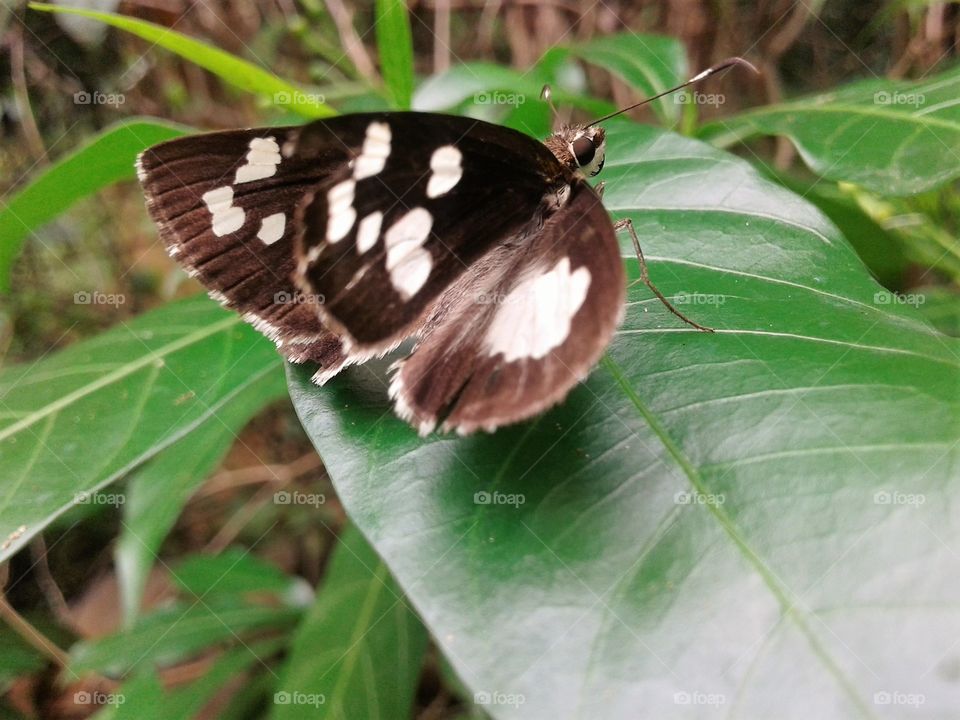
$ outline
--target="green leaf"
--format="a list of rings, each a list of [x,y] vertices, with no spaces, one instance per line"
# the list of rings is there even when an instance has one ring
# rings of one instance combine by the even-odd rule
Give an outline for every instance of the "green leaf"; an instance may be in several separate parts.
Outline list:
[[[154,144],[183,134],[188,129],[182,126],[144,119],[121,121],[106,129],[82,147],[47,168],[8,201],[0,200],[0,292],[9,292],[11,270],[25,239],[28,235],[66,210],[77,201],[119,181],[135,178],[135,160],[139,152]]]
[[[5,693],[11,683],[19,676],[30,674],[38,671],[43,668],[47,661],[38,651],[24,642],[8,628],[4,627],[0,634],[0,693]]]
[[[886,235],[897,243],[900,255],[916,264],[938,271],[960,283],[960,241],[950,229],[953,224],[951,213],[937,197],[941,193],[935,193],[907,198],[881,198],[853,185],[843,183],[837,189],[864,214],[880,225]],[[884,238],[878,234],[874,239],[874,244],[883,248]],[[951,198],[951,193],[945,193],[944,199]],[[894,252],[890,252],[891,257],[895,257]]]
[[[955,586],[960,557],[947,546],[960,530],[953,497],[960,488],[960,385],[960,344],[935,332],[911,307],[890,302],[837,231],[813,206],[764,178],[738,158],[675,135],[627,123],[609,123],[605,202],[615,217],[631,217],[645,248],[653,280],[693,318],[718,328],[710,335],[681,325],[640,284],[631,288],[625,321],[599,368],[556,409],[532,422],[469,438],[418,435],[392,415],[381,375],[388,362],[352,369],[320,391],[310,385],[308,370],[288,368],[293,400],[352,520],[378,551],[467,686],[495,718],[637,718],[689,718],[719,709],[730,718],[813,717],[823,720],[886,716],[882,700],[894,692],[926,698],[916,717],[948,717],[958,703],[954,674]]]
[[[142,618],[131,630],[107,636],[96,640],[79,642],[71,650],[70,671],[79,674],[90,671],[115,676],[159,665],[167,665],[184,660],[222,643],[233,644],[249,633],[288,629],[295,624],[301,613],[300,609],[288,607],[273,607],[245,604],[239,600],[220,597],[193,600],[162,609]]]
[[[681,43],[674,38],[652,35],[641,35],[630,32],[600,37],[585,43],[572,45],[568,49],[571,54],[608,71],[646,96],[652,96],[677,85],[689,76],[685,52]],[[675,122],[679,120],[685,96],[681,94],[662,98],[654,102],[653,107],[662,122]]]
[[[895,236],[879,224],[878,219],[867,214],[850,194],[837,185],[808,178],[802,178],[779,172],[769,167],[761,167],[761,171],[814,204],[834,223],[850,243],[878,281],[886,287],[900,287],[909,263]]]
[[[116,694],[117,699],[122,701],[109,706],[94,720],[192,720],[225,684],[243,672],[265,666],[265,661],[283,648],[282,637],[245,645],[224,653],[213,662],[200,677],[185,686],[180,686],[165,692],[152,671],[141,673],[125,683]]]
[[[405,0],[376,0],[376,34],[382,75],[388,92],[396,108],[405,110],[410,108],[414,82],[413,49],[409,15]]]
[[[174,574],[174,580],[186,591],[196,597],[214,597],[218,595],[237,596],[249,593],[271,593],[283,596],[297,605],[302,597],[311,598],[312,592],[299,579],[288,576],[274,565],[257,558],[243,548],[231,548],[218,555],[192,555],[179,565]]]
[[[271,674],[261,673],[234,690],[227,705],[220,708],[217,720],[249,720],[263,715],[263,708],[268,700],[272,696],[275,677]]]
[[[431,77],[420,85],[413,101],[414,108],[421,111],[434,112],[469,104],[469,110],[488,110],[492,107],[517,108],[540,102],[540,95],[544,84],[553,80],[536,69],[526,74],[495,64],[481,62],[460,63],[445,72]],[[582,108],[593,114],[599,115],[612,111],[613,107],[610,103],[589,98],[577,93],[567,92],[558,87],[553,89],[553,100],[558,106],[570,105]]]
[[[102,709],[93,716],[93,720],[144,720],[155,716],[164,701],[164,693],[162,683],[154,671],[140,673],[124,683],[122,687],[113,692],[93,691],[94,692],[81,691],[74,694],[74,705],[90,708],[102,705]]]
[[[190,720],[196,717],[198,713],[226,683],[244,671],[269,670],[268,677],[272,676],[272,672],[266,664],[268,659],[283,649],[287,637],[279,637],[242,646],[225,653],[199,678],[184,688],[179,688],[169,695],[162,706],[155,711],[157,720]],[[147,720],[143,716],[130,720]]]
[[[918,309],[925,318],[941,331],[953,337],[960,337],[960,292],[955,289],[943,287],[918,288],[915,292],[900,297],[907,299],[912,294]]]
[[[610,103],[593,99],[566,88],[557,75],[565,60],[576,57],[607,70],[645,95],[653,95],[679,83],[686,75],[686,61],[682,47],[676,40],[653,35],[619,34],[581,44],[554,47],[530,71],[522,72],[491,63],[479,62],[461,63],[445,72],[427,79],[418,89],[414,99],[414,107],[426,111],[436,111],[459,106],[467,100],[480,107],[503,105],[518,108],[540,102],[540,95],[544,84],[551,84],[554,103],[560,107],[575,106],[598,116],[611,112],[614,108]],[[677,120],[682,106],[668,97],[653,104],[658,115],[664,122]]]
[[[117,500],[116,494],[104,495],[99,491],[206,423],[230,423],[233,412],[248,416],[284,393],[278,356],[273,345],[233,313],[227,312],[205,297],[170,304],[102,334],[27,365],[9,367],[0,372],[0,539],[0,561],[9,557],[46,526],[77,503]]]
[[[114,550],[125,627],[130,627],[138,614],[147,580],[162,543],[179,516],[183,507],[194,492],[220,463],[241,430],[258,406],[254,404],[233,404],[218,414],[218,422],[206,423],[133,473],[126,484],[122,529]]]
[[[306,118],[321,118],[333,115],[334,111],[322,101],[320,96],[291,83],[256,65],[210,45],[194,39],[161,25],[117,14],[65,7],[41,3],[29,3],[29,8],[40,11],[62,13],[95,19],[144,39],[153,45],[164,48],[209,71],[240,90],[257,95],[274,105],[284,106]]]
[[[400,592],[382,561],[352,527],[342,534],[316,602],[295,634],[291,654],[283,670],[270,717],[276,720],[305,717],[330,718],[409,718],[426,645],[426,632]]]
[[[723,148],[755,135],[783,135],[792,141],[809,167],[826,178],[855,183],[881,195],[910,195],[929,190],[960,176],[960,106],[955,101],[960,67],[919,82],[895,82],[883,79],[860,82],[833,92],[757,109],[703,126],[700,136]]]

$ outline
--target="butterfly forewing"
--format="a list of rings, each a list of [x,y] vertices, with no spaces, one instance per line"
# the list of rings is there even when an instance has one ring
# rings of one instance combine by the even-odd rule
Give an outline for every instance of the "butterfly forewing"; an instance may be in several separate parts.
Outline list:
[[[587,375],[609,342],[621,318],[625,295],[624,269],[613,227],[596,193],[581,179],[573,185],[568,205],[547,219],[541,231],[524,246],[503,245],[483,260],[481,265],[448,291],[435,308],[412,355],[398,364],[390,389],[398,413],[425,434],[438,423],[464,434],[480,429],[490,429],[535,415],[562,400],[573,386]]]
[[[316,306],[323,299],[300,294],[292,278],[295,267],[293,248],[295,208],[303,197],[331,168],[319,157],[292,156],[289,152],[299,132],[299,128],[263,128],[212,133],[172,140],[149,149],[138,158],[138,173],[146,193],[148,209],[170,254],[206,286],[213,296],[236,311],[276,342],[286,357],[294,362],[312,361],[320,364],[327,374],[342,365],[344,358],[338,337],[323,327]],[[326,162],[344,162],[342,147],[338,159],[330,158]]]
[[[498,244],[519,242],[540,227],[546,216],[557,209],[556,193],[568,187],[573,177],[543,145],[512,130],[467,118],[417,113],[388,113],[377,115],[349,116],[350,134],[336,120],[315,122],[305,128],[299,142],[303,147],[324,146],[335,140],[351,144],[353,160],[322,180],[304,200],[298,217],[304,230],[297,243],[298,269],[302,291],[326,298],[321,312],[327,323],[346,336],[351,352],[370,355],[382,352],[419,329],[425,313],[458,277]]]

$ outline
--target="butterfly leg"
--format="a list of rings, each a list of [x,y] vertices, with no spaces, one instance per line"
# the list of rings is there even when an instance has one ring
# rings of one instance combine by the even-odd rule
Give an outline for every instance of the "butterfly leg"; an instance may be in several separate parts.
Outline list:
[[[630,235],[640,267],[640,279],[630,285],[643,282],[666,307],[674,314],[688,324],[704,332],[715,332],[712,328],[703,326],[691,320],[673,306],[652,282],[649,277],[648,268],[640,246],[639,240],[630,218],[626,218],[615,222],[614,227],[616,231],[626,228]]]

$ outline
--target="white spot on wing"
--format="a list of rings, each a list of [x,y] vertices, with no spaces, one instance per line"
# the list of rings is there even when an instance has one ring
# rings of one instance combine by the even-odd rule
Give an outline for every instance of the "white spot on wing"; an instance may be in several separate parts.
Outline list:
[[[565,341],[570,331],[572,319],[586,298],[591,278],[588,268],[582,267],[571,273],[569,257],[564,257],[550,270],[527,278],[511,291],[497,311],[485,337],[486,348],[491,356],[502,352],[507,363],[524,358],[540,359]]]
[[[391,282],[404,300],[411,298],[421,289],[429,277],[432,266],[432,259],[430,253],[422,248],[417,248],[406,255],[391,272]]]
[[[367,128],[364,142],[361,152],[354,165],[354,179],[359,180],[376,175],[382,171],[391,152],[391,131],[388,123],[372,122]]]
[[[385,233],[386,257],[386,268],[390,273],[391,282],[403,299],[408,299],[422,288],[429,276],[432,266],[432,259],[430,253],[422,247],[429,235],[432,225],[432,216],[425,208],[419,207],[411,210],[393,224]]]
[[[238,184],[267,178],[274,175],[281,161],[280,149],[275,137],[253,138],[249,144],[249,151],[246,156],[246,163],[237,170],[233,184]]]
[[[244,209],[233,205],[233,188],[229,186],[224,186],[207,192],[201,197],[212,216],[212,231],[218,237],[237,231],[242,227],[245,217]]]
[[[379,211],[375,211],[363,218],[359,224],[358,229],[356,243],[357,253],[363,254],[375,246],[379,237],[383,217],[383,213]]]
[[[327,194],[328,214],[328,220],[326,236],[327,241],[333,243],[339,242],[348,234],[356,219],[356,211],[353,206],[356,182],[350,178],[331,187]]]
[[[448,192],[459,182],[462,176],[462,154],[454,145],[447,145],[437,149],[431,156],[430,165],[432,173],[429,180],[426,193],[428,198],[435,198]]]
[[[280,212],[266,217],[261,221],[261,225],[257,235],[258,239],[268,245],[278,241],[282,238],[285,229],[286,217],[284,213]]]

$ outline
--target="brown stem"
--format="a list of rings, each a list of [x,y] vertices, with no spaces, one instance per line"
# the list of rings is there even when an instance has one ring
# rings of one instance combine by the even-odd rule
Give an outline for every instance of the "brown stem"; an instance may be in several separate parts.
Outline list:
[[[63,670],[69,670],[69,655],[49,639],[18,613],[9,603],[4,595],[0,593],[0,619],[6,622],[9,627],[28,644],[46,657],[58,667]]]

